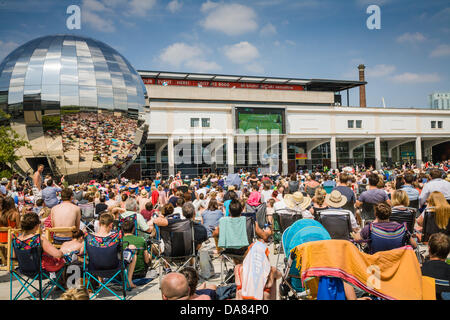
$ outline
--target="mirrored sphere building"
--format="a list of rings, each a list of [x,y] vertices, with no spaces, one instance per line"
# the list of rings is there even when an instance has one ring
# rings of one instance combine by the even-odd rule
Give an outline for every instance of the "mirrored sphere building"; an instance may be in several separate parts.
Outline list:
[[[0,108],[12,116],[10,120],[11,127],[30,142],[32,149],[22,148],[17,152],[22,157],[15,168],[24,174],[31,174],[41,162],[57,177],[64,175],[71,182],[82,181],[86,179],[116,177],[127,169],[137,156],[146,140],[147,128],[144,121],[139,119],[139,113],[143,111],[146,103],[147,93],[141,77],[124,57],[111,47],[94,39],[70,35],[52,35],[35,39],[21,46],[8,55],[0,65]]]

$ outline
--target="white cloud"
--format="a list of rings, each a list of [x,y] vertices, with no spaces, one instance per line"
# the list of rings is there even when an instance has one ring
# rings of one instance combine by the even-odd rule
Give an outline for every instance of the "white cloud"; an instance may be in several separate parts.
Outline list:
[[[450,56],[450,45],[445,44],[441,44],[443,45],[440,45],[435,49],[431,52],[430,57],[441,57]]]
[[[209,72],[215,70],[220,70],[221,68],[216,62],[208,61],[204,58],[206,49],[202,48],[201,46],[195,45],[190,45],[182,42],[178,42],[171,45],[164,49],[159,56],[159,60],[164,63],[177,68],[186,67],[184,68],[189,68],[195,72]]]
[[[441,81],[441,77],[436,73],[423,74],[419,74],[415,73],[406,72],[393,77],[392,80],[393,81],[397,83],[408,84],[429,83],[433,83]]]
[[[112,32],[116,30],[115,23],[117,21],[126,21],[121,17],[125,16],[128,18],[131,16],[144,17],[148,14],[149,10],[153,8],[156,3],[156,0],[82,0],[81,9],[82,11],[81,16],[82,22],[99,31],[106,32]],[[129,26],[134,24],[127,22],[122,22],[124,25]]]
[[[187,67],[197,72],[210,72],[220,70],[222,69],[220,65],[219,66],[216,62],[201,60],[197,59],[193,59],[186,62],[186,67]]]
[[[290,40],[285,40],[286,44],[290,45],[295,46],[296,44],[294,41]]]
[[[208,2],[203,3],[201,7],[201,12],[206,12],[217,7],[219,4],[220,3],[213,2],[209,0],[206,1]]]
[[[149,10],[153,8],[153,7],[156,3],[156,0],[131,0],[128,4],[129,7],[128,14],[131,15],[141,16],[142,17],[147,15]],[[106,1],[108,0],[103,0]]]
[[[90,11],[86,11],[82,12],[81,17],[82,23],[85,23],[89,25],[95,29],[99,31],[106,32],[113,32],[116,30],[114,24],[114,22],[110,19],[105,19],[103,18],[98,14],[94,12]]]
[[[247,41],[245,41],[229,46],[224,46],[224,53],[227,58],[231,61],[238,64],[243,64],[248,63],[255,59],[259,57],[259,53],[258,49]]]
[[[374,66],[373,68],[367,67],[366,72],[367,76],[370,77],[384,77],[389,75],[393,73],[396,69],[396,67],[392,65],[379,64],[379,65]]]
[[[11,41],[7,41],[7,42],[0,40],[0,62],[8,55],[15,49],[19,46],[19,44],[15,42]]]
[[[397,37],[397,42],[402,43],[408,42],[411,43],[415,43],[422,42],[426,40],[426,38],[421,32],[411,33],[407,32],[401,35],[402,36]]]
[[[264,73],[264,68],[258,63],[252,63],[245,66],[246,70],[254,74],[256,74],[260,75]]]
[[[257,30],[258,26],[256,19],[257,17],[255,12],[252,8],[239,4],[231,3],[233,4],[218,4],[212,5],[207,2],[206,9],[204,9],[205,3],[202,6],[202,11],[208,13],[205,19],[200,24],[207,30],[219,31],[231,36],[239,35]]]
[[[179,0],[173,0],[167,5],[167,9],[171,12],[174,13],[178,11],[182,8],[183,4],[183,3],[177,1]]]
[[[263,36],[271,36],[277,34],[277,30],[275,26],[271,23],[269,23],[263,27],[260,31],[260,35]]]

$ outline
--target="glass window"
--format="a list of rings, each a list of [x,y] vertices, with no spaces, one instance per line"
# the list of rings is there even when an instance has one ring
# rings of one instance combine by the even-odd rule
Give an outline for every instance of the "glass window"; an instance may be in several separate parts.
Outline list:
[[[348,120],[348,128],[354,128],[354,120]]]
[[[438,128],[441,129],[443,128],[443,121],[438,121]]]
[[[362,128],[362,120],[356,120],[356,128]]]
[[[191,127],[199,127],[199,118],[191,118]]]
[[[436,128],[436,121],[431,121],[431,127],[432,129]]]
[[[210,126],[210,118],[202,118],[202,127],[204,127],[209,128]]]

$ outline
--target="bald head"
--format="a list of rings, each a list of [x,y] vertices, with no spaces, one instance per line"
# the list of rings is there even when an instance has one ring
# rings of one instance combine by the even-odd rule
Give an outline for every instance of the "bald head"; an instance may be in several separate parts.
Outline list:
[[[162,279],[161,284],[161,291],[163,300],[175,300],[188,299],[189,295],[189,287],[188,282],[186,278],[182,273],[173,272],[168,274]]]

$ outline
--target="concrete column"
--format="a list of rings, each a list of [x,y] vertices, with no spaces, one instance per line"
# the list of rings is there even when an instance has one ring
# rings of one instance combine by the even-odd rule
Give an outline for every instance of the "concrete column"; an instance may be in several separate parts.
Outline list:
[[[288,151],[287,140],[287,136],[286,134],[283,138],[282,143],[282,173],[283,175],[287,175],[288,173]]]
[[[337,169],[337,158],[336,141],[336,137],[334,136],[332,136],[330,142],[331,163],[331,169]]]
[[[382,169],[381,168],[381,152],[380,137],[376,137],[375,140],[375,162],[376,170]]]
[[[234,173],[234,139],[233,135],[228,135],[226,144],[227,146],[227,159],[228,169],[228,173]]]
[[[168,159],[169,171],[169,175],[175,175],[174,160],[174,143],[173,136],[169,136],[168,141]]]
[[[419,168],[422,164],[422,151],[421,138],[419,135],[416,139],[416,164]]]

